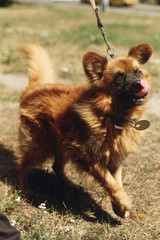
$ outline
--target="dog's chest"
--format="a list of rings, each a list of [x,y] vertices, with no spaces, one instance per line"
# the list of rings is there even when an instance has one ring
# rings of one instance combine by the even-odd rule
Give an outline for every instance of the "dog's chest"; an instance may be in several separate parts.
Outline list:
[[[82,148],[84,148],[86,153],[91,157],[97,161],[99,158],[99,160],[106,157],[108,158],[112,158],[115,156],[125,156],[130,153],[133,153],[137,151],[137,144],[139,141],[140,136],[138,131],[128,126],[123,129],[116,129],[113,122],[112,121],[108,119],[107,124],[104,125],[102,121],[101,120],[97,121],[98,122],[92,120],[92,124],[90,124],[90,127],[88,131],[88,138],[84,139],[84,140],[79,146]]]
[[[114,123],[111,118],[107,117],[107,118],[96,116],[94,112],[91,110],[90,106],[85,105],[82,111],[82,108],[76,107],[70,116],[70,122],[67,126],[67,132],[63,132],[63,137],[65,134],[65,141],[68,146],[69,143],[69,149],[73,151],[75,156],[76,154],[80,158],[85,158],[91,159],[95,161],[100,160],[106,158],[106,152],[108,157],[113,157],[118,155],[123,156],[127,155],[128,153],[135,152],[137,144],[139,134],[137,135],[136,131],[127,126],[123,129],[116,129]],[[66,135],[68,136],[68,140],[66,139]]]

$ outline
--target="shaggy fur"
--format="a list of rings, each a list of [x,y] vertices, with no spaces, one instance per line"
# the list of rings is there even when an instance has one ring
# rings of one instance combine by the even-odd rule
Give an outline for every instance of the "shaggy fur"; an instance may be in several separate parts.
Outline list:
[[[152,53],[152,49],[150,45],[146,44],[142,44],[132,47],[126,57],[118,57],[108,62],[106,58],[91,52],[86,54],[83,59],[84,70],[86,75],[89,80],[87,84],[78,86],[69,86],[61,84],[52,84],[52,70],[50,61],[45,51],[42,47],[30,44],[25,44],[21,49],[22,53],[27,57],[30,81],[28,85],[21,95],[20,110],[20,132],[19,136],[20,152],[20,163],[19,167],[20,185],[23,191],[28,191],[27,173],[33,168],[43,163],[49,158],[54,160],[53,168],[56,174],[64,181],[71,184],[64,172],[64,166],[69,160],[76,165],[78,170],[86,171],[96,179],[104,188],[109,193],[115,213],[122,217],[127,217],[131,208],[131,202],[123,188],[121,176],[122,170],[122,161],[129,153],[137,152],[137,145],[140,139],[140,132],[135,129],[128,124],[128,120],[133,119],[137,121],[143,118],[146,107],[148,89],[150,79],[147,73],[143,68],[142,65],[147,62]],[[140,83],[143,78],[143,84]]]

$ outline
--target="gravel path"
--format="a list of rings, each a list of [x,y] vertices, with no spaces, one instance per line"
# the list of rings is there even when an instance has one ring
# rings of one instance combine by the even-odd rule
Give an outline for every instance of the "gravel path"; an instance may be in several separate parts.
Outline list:
[[[23,75],[19,76],[21,75],[4,74],[0,74],[0,83],[1,83],[10,87],[14,89],[21,90],[23,90],[26,86],[28,82],[28,77],[27,77]],[[160,116],[160,94],[156,93],[158,94],[152,94],[149,101],[148,113],[154,114]],[[70,84],[70,82],[65,80],[60,79],[56,82]]]

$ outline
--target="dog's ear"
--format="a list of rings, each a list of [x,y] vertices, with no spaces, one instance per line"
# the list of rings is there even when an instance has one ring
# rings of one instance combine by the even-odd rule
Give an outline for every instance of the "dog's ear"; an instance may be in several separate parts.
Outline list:
[[[140,45],[136,45],[132,47],[129,51],[128,56],[130,56],[136,58],[140,64],[145,64],[149,59],[152,54],[152,50],[153,50],[151,46],[152,45],[146,44],[138,44]]]
[[[88,52],[88,53],[84,55],[83,60],[83,65],[85,73],[87,76],[90,82],[95,82],[101,79],[102,78],[104,69],[107,62],[107,58],[101,56],[97,54],[92,52]]]

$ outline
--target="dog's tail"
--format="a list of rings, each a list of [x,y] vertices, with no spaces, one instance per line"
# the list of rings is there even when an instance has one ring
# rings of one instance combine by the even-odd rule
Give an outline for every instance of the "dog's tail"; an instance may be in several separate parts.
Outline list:
[[[28,62],[29,83],[29,85],[38,84],[51,83],[53,80],[53,66],[52,68],[51,62],[48,55],[44,49],[40,45],[36,45],[27,43],[27,44],[22,45],[20,48],[21,53],[27,58]]]

